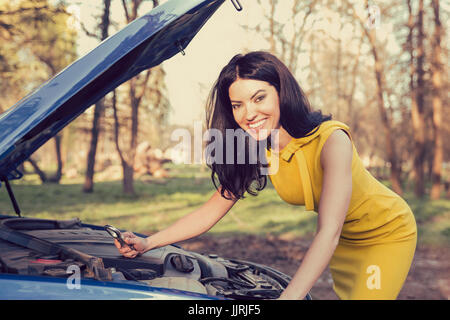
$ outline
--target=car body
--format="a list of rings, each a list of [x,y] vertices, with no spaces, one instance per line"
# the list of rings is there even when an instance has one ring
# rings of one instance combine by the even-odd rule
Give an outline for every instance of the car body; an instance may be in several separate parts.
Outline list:
[[[0,214],[0,299],[276,299],[289,282],[291,277],[269,267],[249,262],[219,257],[212,254],[204,255],[171,245],[149,251],[133,259],[125,258],[119,254],[110,235],[100,226],[82,223],[77,217],[71,220],[51,220],[21,217],[8,181],[21,178],[22,174],[17,168],[36,150],[97,101],[122,83],[146,69],[153,67],[183,50],[204,24],[225,0],[171,0],[155,8],[100,44],[90,52],[76,61],[0,115],[0,175],[1,185],[10,195],[19,217]]]

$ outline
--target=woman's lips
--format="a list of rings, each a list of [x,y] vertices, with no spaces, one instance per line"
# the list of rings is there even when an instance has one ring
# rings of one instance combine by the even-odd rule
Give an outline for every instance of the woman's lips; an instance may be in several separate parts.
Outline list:
[[[248,127],[251,129],[258,129],[266,122],[267,118],[266,118],[264,119],[263,119],[257,122],[254,122],[250,124],[248,124]]]

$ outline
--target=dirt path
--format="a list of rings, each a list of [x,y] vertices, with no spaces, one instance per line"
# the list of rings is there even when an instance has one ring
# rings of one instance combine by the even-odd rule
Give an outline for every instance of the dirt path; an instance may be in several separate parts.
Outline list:
[[[262,237],[258,236],[218,237],[203,235],[203,236],[180,243],[183,248],[201,253],[214,253],[225,258],[233,258],[252,261],[273,267],[291,276],[295,273],[312,240],[297,239],[287,240],[273,236]],[[450,299],[450,250],[445,247],[438,247],[418,245],[412,267],[404,286],[398,297],[401,300],[418,299],[433,300]],[[338,299],[332,288],[332,280],[328,268],[322,275],[311,291],[313,298],[332,300]]]

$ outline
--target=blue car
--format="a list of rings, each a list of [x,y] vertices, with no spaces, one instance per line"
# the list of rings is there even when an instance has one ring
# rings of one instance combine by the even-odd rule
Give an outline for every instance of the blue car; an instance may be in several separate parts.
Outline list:
[[[93,50],[73,63],[9,109],[0,116],[0,191],[8,193],[18,216],[0,215],[0,299],[208,299],[233,299],[238,300],[277,299],[290,281],[290,277],[267,266],[236,259],[223,258],[213,254],[207,255],[185,250],[175,245],[154,249],[134,259],[125,258],[118,253],[111,236],[103,226],[85,224],[77,218],[70,220],[51,220],[22,217],[9,181],[22,178],[22,174],[17,168],[36,150],[102,97],[124,82],[143,71],[157,65],[183,50],[206,22],[226,0],[171,0],[155,8],[103,42]]]

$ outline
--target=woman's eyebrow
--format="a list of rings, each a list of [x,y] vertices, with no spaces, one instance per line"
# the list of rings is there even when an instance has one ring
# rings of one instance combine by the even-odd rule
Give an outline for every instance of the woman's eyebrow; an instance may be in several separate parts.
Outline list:
[[[264,89],[260,89],[258,90],[254,93],[250,99],[251,100],[260,92],[265,92],[265,91]],[[242,101],[233,100],[229,100],[232,102],[240,102]]]

